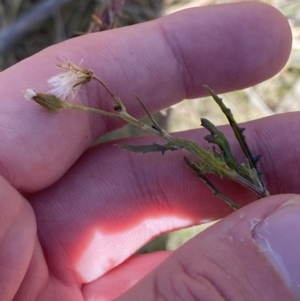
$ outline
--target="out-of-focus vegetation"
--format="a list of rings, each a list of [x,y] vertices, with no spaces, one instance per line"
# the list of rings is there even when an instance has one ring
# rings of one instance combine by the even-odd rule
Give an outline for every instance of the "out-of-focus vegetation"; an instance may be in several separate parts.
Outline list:
[[[123,0],[91,0],[85,1],[63,0],[58,1],[52,0],[0,0],[0,70],[4,70],[10,66],[48,46],[73,37],[76,32],[84,32],[88,30],[92,14],[100,11],[111,2],[119,3]],[[300,90],[299,64],[300,54],[300,2],[295,0],[267,0],[263,2],[271,4],[282,12],[290,22],[293,32],[293,48],[291,56],[285,68],[273,78],[257,86],[240,91],[226,94],[223,100],[234,110],[238,123],[278,113],[299,110],[300,106],[299,94]],[[124,6],[123,13],[121,17],[121,26],[154,19],[162,15],[167,14],[190,7],[235,2],[231,0],[167,0],[163,1],[157,0],[126,0]],[[171,131],[178,131],[187,129],[199,127],[199,116],[210,119],[217,124],[225,123],[226,121],[222,114],[217,114],[213,103],[209,98],[200,100],[187,100],[164,111],[159,117],[162,123]],[[29,28],[17,40],[4,50],[2,48],[3,43],[1,34],[10,25],[15,23],[38,6],[48,2],[57,3],[49,6],[44,21],[39,21],[39,15],[31,16],[30,21],[24,24]],[[121,135],[131,135],[132,131],[123,131]],[[14,40],[12,31],[10,39]]]
[[[89,28],[92,14],[100,11],[109,4],[109,0],[88,0],[84,1],[66,0],[51,1],[47,0],[42,1],[34,0],[0,0],[0,70],[4,70],[10,66],[48,46],[73,37],[74,33],[79,31],[86,32]],[[271,79],[254,87],[224,95],[223,98],[226,105],[231,108],[238,122],[242,122],[289,111],[295,111],[300,110],[300,2],[296,0],[267,0],[263,1],[275,7],[285,15],[291,25],[293,33],[293,44],[291,56],[287,64],[281,72]],[[179,131],[199,127],[201,116],[210,120],[215,124],[221,124],[226,123],[225,117],[220,113],[213,101],[209,98],[186,100],[155,115],[161,125],[169,131]],[[229,0],[167,0],[163,1],[155,0],[127,0],[120,21],[119,26],[150,20],[189,7],[234,2]],[[147,246],[143,251],[147,251],[155,249],[175,248],[200,230],[196,227],[191,230],[181,230],[180,235],[172,233],[169,237],[164,236],[154,242],[154,246]],[[14,38],[14,31],[5,31],[11,25],[18,24],[19,20],[47,2],[52,2],[52,9],[39,13],[30,15],[27,21],[28,30],[20,29]],[[128,126],[104,138],[109,139],[140,133]],[[110,0],[116,4],[122,0]],[[9,40],[10,46],[3,45]]]

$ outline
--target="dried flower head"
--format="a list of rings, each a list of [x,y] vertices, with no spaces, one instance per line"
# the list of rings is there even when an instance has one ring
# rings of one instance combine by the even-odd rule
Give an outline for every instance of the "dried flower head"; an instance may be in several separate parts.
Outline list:
[[[34,101],[45,108],[54,113],[56,113],[63,109],[67,108],[67,104],[63,102],[58,98],[54,95],[40,93],[36,93],[34,90],[29,88],[24,91],[24,98],[28,100],[32,100]]]
[[[48,84],[54,88],[48,91],[48,94],[52,94],[61,99],[64,100],[69,96],[73,99],[76,95],[82,86],[90,81],[94,76],[93,71],[80,66],[73,63],[67,60],[66,63],[58,63],[56,64],[59,69],[63,70],[63,72],[59,74],[52,77],[48,80]]]

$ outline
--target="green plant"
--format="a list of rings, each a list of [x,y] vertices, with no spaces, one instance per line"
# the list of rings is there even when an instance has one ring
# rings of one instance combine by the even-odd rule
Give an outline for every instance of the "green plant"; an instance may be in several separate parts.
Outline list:
[[[203,138],[215,146],[211,149],[207,150],[194,141],[180,138],[176,138],[160,127],[144,105],[138,97],[135,97],[150,119],[151,124],[149,125],[137,119],[129,114],[120,98],[114,94],[106,84],[90,70],[69,61],[56,64],[64,73],[51,77],[48,82],[53,88],[47,93],[37,93],[32,89],[25,90],[25,98],[33,100],[48,110],[54,113],[68,109],[87,111],[111,117],[122,119],[128,123],[163,138],[166,142],[165,144],[139,145],[137,146],[120,144],[121,148],[137,153],[160,152],[185,150],[191,154],[191,159],[184,156],[184,160],[188,167],[192,169],[197,176],[214,192],[214,194],[222,199],[234,209],[238,209],[239,205],[232,200],[217,189],[213,183],[207,178],[206,174],[209,173],[216,175],[222,178],[227,178],[239,183],[256,193],[260,198],[268,196],[268,192],[257,165],[259,158],[253,156],[247,144],[246,139],[243,133],[245,129],[239,127],[234,118],[229,108],[226,107],[222,101],[208,86],[204,86],[213,98],[227,118],[238,142],[245,156],[244,162],[240,164],[232,153],[229,143],[224,134],[212,123],[208,119],[202,118],[201,125],[211,133]],[[95,80],[104,87],[114,100],[115,104],[112,111],[104,111],[90,107],[73,104],[66,101],[69,97],[75,97],[80,88],[91,80]]]

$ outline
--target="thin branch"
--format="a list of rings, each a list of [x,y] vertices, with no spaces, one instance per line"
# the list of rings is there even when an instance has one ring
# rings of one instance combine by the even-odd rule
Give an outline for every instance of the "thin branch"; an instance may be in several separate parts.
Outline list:
[[[190,161],[187,157],[184,156],[184,160],[188,167],[192,169],[195,173],[199,179],[200,179],[212,190],[214,195],[222,199],[223,200],[231,207],[235,210],[239,209],[240,208],[238,204],[235,203],[235,202],[225,195],[219,190],[216,187],[203,173],[199,167],[196,162],[194,162]]]

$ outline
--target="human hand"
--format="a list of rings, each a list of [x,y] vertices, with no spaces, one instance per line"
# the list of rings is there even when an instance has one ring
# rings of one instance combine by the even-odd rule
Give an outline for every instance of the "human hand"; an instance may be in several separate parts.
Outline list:
[[[149,275],[117,300],[153,300],[162,298],[172,300],[293,300],[286,285],[286,275],[275,271],[267,252],[262,251],[265,225],[262,220],[268,220],[270,224],[293,221],[297,227],[296,206],[285,206],[283,210],[289,218],[267,219],[269,213],[280,214],[279,206],[289,199],[290,195],[279,195],[256,202],[229,216],[179,249],[153,272],[148,273],[170,254],[160,253],[128,258],[144,243],[159,233],[226,216],[232,211],[229,207],[213,197],[208,189],[185,167],[180,153],[170,153],[163,160],[160,154],[137,155],[123,151],[107,143],[88,149],[94,139],[121,126],[121,121],[73,111],[65,111],[54,115],[23,99],[21,91],[29,87],[44,92],[46,79],[53,75],[55,57],[66,57],[75,63],[84,58],[84,66],[90,66],[121,97],[128,110],[135,116],[142,116],[143,112],[132,99],[133,93],[137,94],[151,111],[162,109],[184,98],[205,95],[202,86],[205,82],[219,93],[251,86],[272,76],[282,68],[288,57],[291,45],[291,34],[287,23],[281,15],[271,7],[257,3],[243,3],[200,8],[184,11],[150,23],[81,37],[53,46],[0,74],[1,95],[0,114],[1,143],[0,148],[1,196],[0,229],[0,276],[1,300],[63,300],[110,300],[121,294],[147,274]],[[298,156],[300,146],[293,142],[298,132],[298,115],[293,113],[247,123],[247,137],[255,153],[264,153],[263,167],[271,194],[288,192],[299,193]],[[79,93],[81,103],[109,110],[113,103],[100,87],[91,83]],[[243,205],[253,201],[253,195],[231,182],[226,189]],[[199,141],[203,135],[198,130],[182,133],[190,138]],[[136,143],[153,141],[152,137],[135,139]],[[288,228],[280,227],[285,230],[278,239],[293,232]],[[291,242],[296,249],[299,241],[295,239]],[[288,148],[287,141],[293,141]]]

